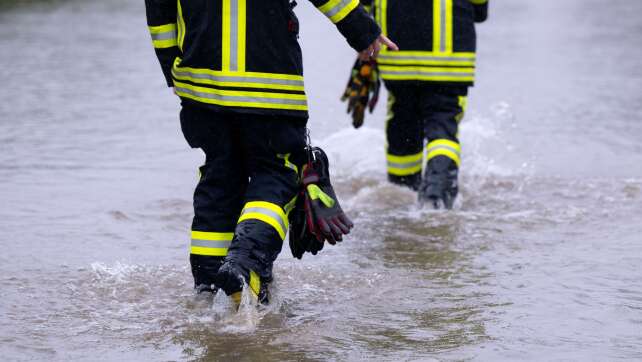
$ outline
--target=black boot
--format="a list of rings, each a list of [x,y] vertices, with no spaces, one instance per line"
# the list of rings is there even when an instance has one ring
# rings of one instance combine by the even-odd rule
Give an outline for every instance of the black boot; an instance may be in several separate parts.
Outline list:
[[[191,254],[190,257],[191,268],[194,279],[194,288],[198,295],[204,292],[216,293],[218,289],[214,284],[214,279],[223,261],[223,257],[197,255]]]
[[[269,283],[264,281],[254,272],[245,268],[244,268],[233,261],[227,261],[220,268],[215,280],[216,287],[220,288],[228,295],[233,297],[237,303],[240,303],[240,296],[244,285],[248,285],[249,289],[257,298],[259,303],[266,305],[269,301],[269,292],[268,287]]]
[[[437,156],[428,162],[423,180],[419,189],[418,197],[421,204],[428,203],[432,205],[435,209],[445,208],[446,209],[452,209],[456,197],[458,193],[458,168],[455,162],[445,156]]]
[[[399,176],[388,174],[388,181],[394,184],[407,187],[414,191],[418,191],[420,187],[422,179],[420,172],[415,174],[406,176]]]

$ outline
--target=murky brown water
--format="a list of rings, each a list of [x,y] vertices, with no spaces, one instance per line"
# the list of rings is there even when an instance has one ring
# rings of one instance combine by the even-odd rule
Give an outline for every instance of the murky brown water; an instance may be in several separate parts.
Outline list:
[[[224,297],[214,300],[193,296],[187,262],[188,229],[191,217],[191,195],[202,156],[186,147],[177,122],[178,101],[166,90],[149,41],[141,2],[88,0],[35,3],[14,7],[0,6],[0,244],[0,351],[2,360],[106,361],[139,360],[642,360],[642,77],[642,2],[581,0],[493,3],[491,21],[480,28],[480,76],[462,132],[464,150],[463,193],[455,211],[446,214],[417,208],[413,194],[385,183],[382,127],[384,106],[366,121],[369,128],[354,132],[338,101],[353,55],[330,24],[305,1],[298,7],[311,102],[313,137],[330,152],[343,202],[358,223],[355,233],[342,245],[324,250],[321,256],[294,261],[286,247],[276,265],[276,301],[266,310],[247,308],[233,314]]]

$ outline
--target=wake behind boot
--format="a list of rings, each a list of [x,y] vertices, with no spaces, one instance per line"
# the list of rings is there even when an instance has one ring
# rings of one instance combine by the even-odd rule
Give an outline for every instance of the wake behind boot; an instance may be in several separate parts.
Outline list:
[[[437,156],[428,162],[425,172],[418,194],[418,199],[421,204],[430,204],[436,209],[452,209],[456,197],[458,193],[458,168],[454,161],[445,156]]]

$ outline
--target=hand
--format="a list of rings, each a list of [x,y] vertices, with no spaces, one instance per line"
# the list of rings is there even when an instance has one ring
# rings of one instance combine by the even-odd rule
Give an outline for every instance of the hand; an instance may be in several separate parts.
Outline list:
[[[359,58],[363,61],[368,61],[377,57],[381,49],[382,44],[388,47],[390,50],[397,51],[399,50],[398,46],[388,38],[385,35],[381,34],[367,49],[359,53]]]

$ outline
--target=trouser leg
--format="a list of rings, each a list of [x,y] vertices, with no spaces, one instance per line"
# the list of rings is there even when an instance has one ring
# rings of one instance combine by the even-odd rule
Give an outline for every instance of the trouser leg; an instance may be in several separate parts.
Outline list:
[[[421,180],[421,175],[423,159],[423,123],[417,108],[418,97],[414,86],[388,85],[389,95],[386,128],[387,146],[386,153],[388,178],[390,182],[417,189]]]
[[[466,89],[455,87],[435,87],[426,89],[421,95],[422,99],[422,113],[425,119],[424,130],[427,139],[426,154],[426,165],[424,177],[420,191],[420,199],[426,201],[431,200],[438,207],[436,202],[440,200],[446,208],[451,208],[458,191],[458,171],[461,161],[461,149],[458,138],[458,131],[459,123],[463,117],[466,103]]]
[[[184,134],[190,145],[195,148],[202,148],[206,157],[205,164],[199,168],[199,181],[194,193],[194,218],[192,224],[190,252],[190,261],[196,289],[200,291],[213,289],[214,279],[232,241],[236,224],[243,202],[243,197],[247,183],[247,177],[242,166],[242,155],[238,146],[239,135],[233,124],[233,120],[225,119],[218,113],[198,108],[187,106],[181,111],[181,123]]]
[[[298,171],[305,161],[305,121],[298,119],[287,119],[262,116],[248,116],[243,120],[242,135],[242,145],[245,156],[245,167],[250,179],[245,195],[244,204],[229,252],[218,274],[216,285],[224,290],[229,295],[238,293],[242,288],[243,283],[247,283],[263,303],[267,301],[266,286],[272,279],[273,264],[281,250],[288,228],[288,215],[294,205],[299,188]]]

